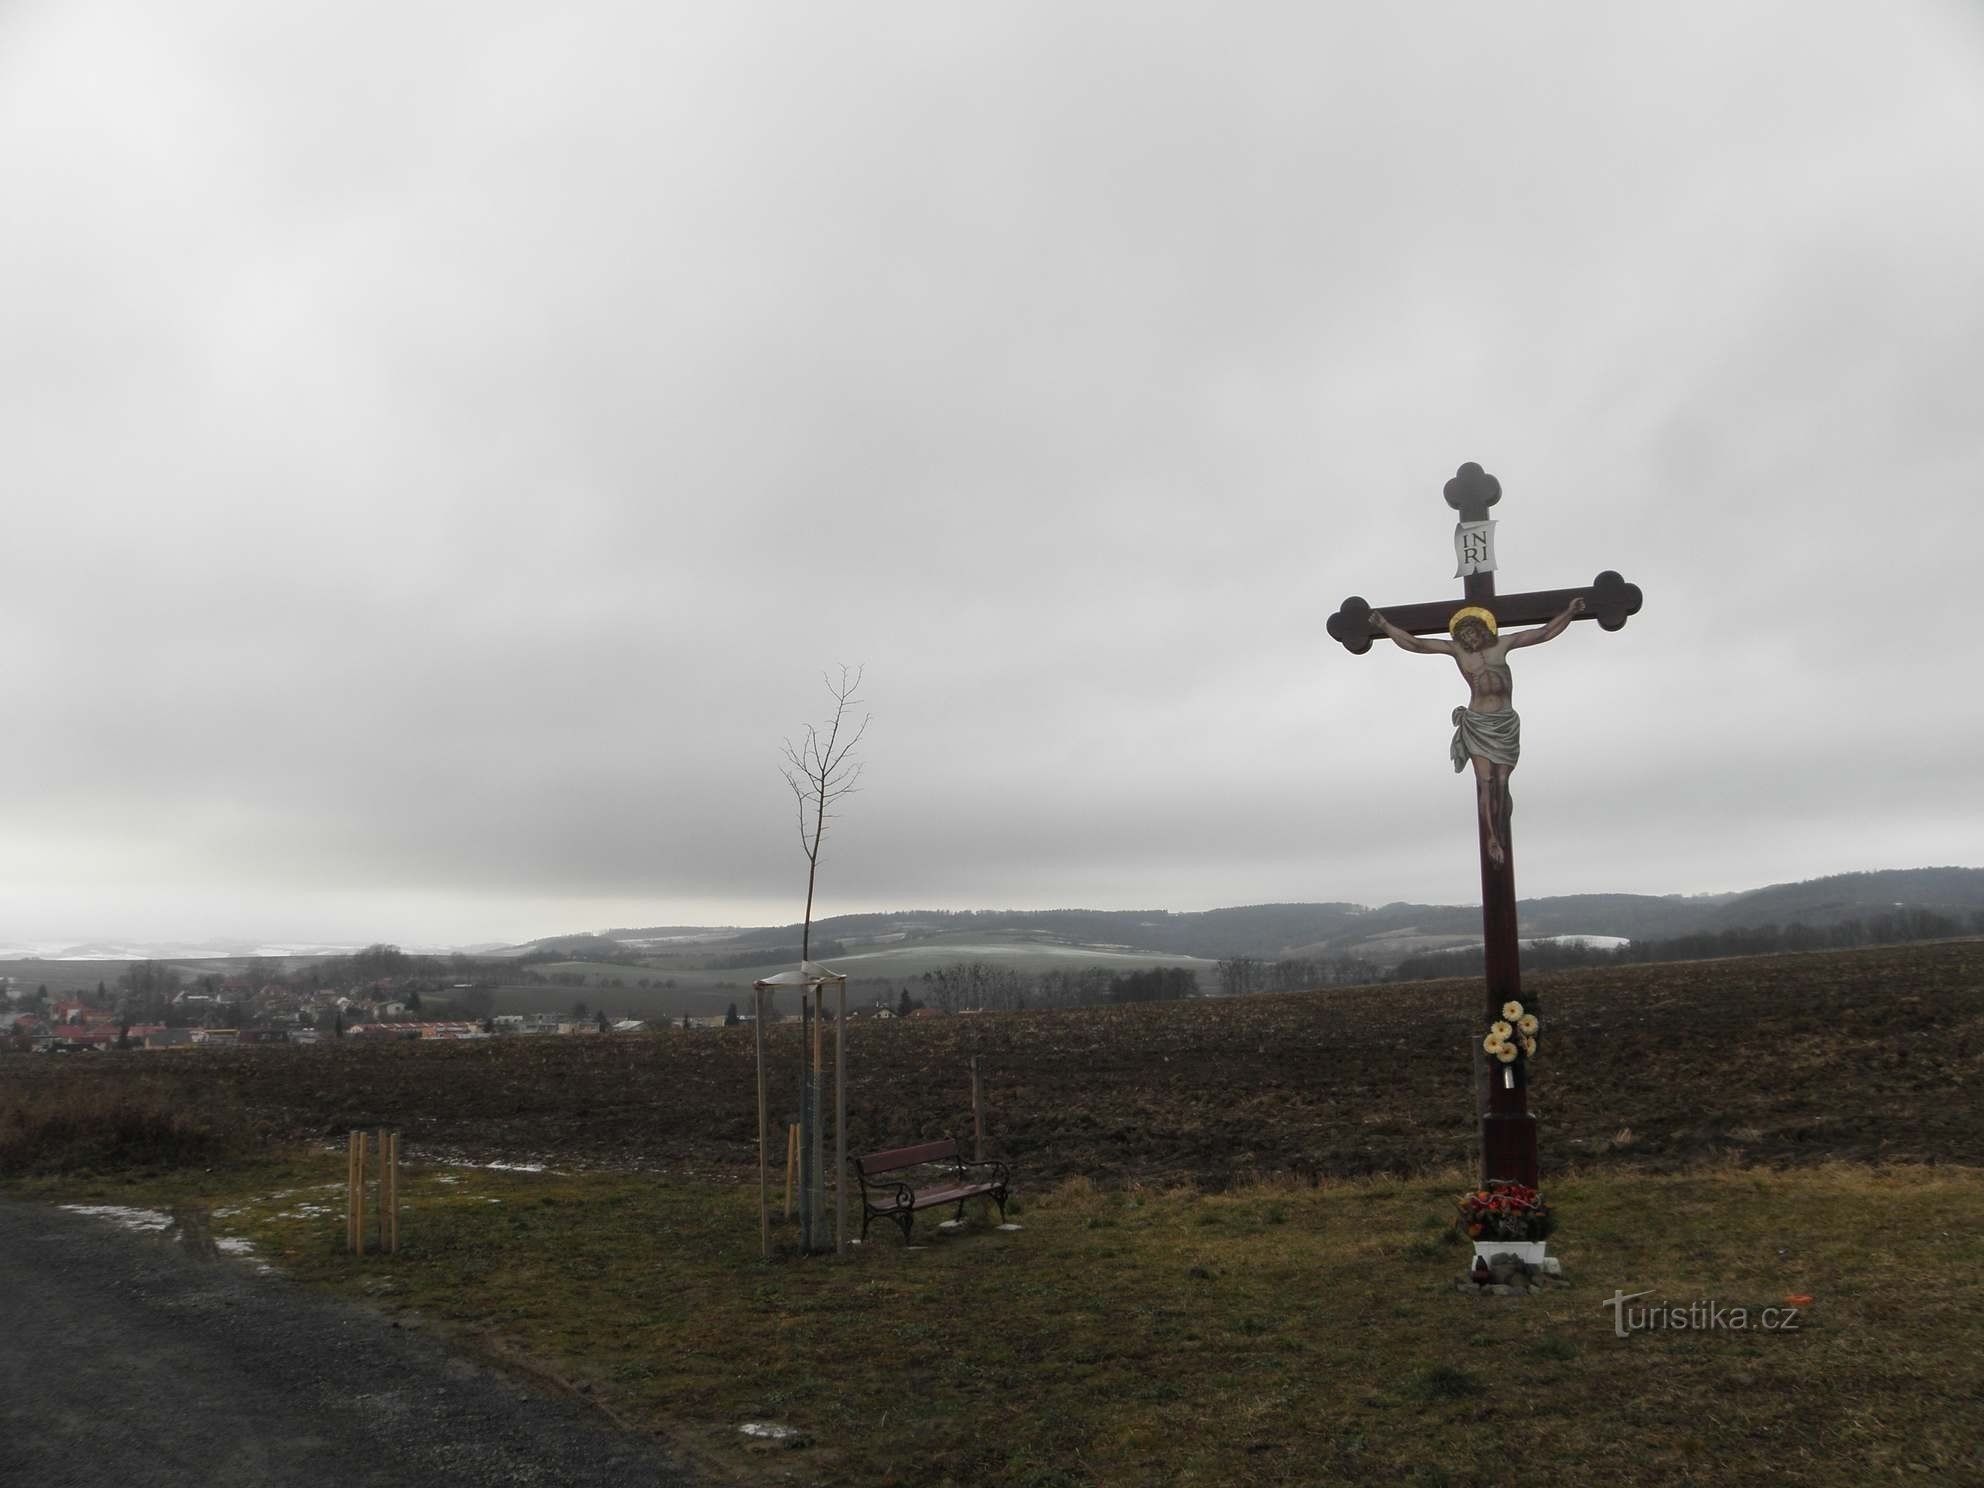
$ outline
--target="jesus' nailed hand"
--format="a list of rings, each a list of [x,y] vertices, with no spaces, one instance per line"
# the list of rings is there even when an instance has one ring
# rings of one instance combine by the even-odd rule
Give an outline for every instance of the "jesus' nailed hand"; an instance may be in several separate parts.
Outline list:
[[[1561,634],[1586,607],[1582,598],[1573,598],[1561,612],[1539,628],[1499,637],[1493,615],[1481,606],[1462,606],[1449,623],[1450,640],[1424,640],[1396,627],[1375,609],[1368,618],[1405,651],[1452,656],[1470,685],[1470,703],[1454,712],[1455,734],[1451,751],[1456,772],[1473,763],[1485,851],[1497,868],[1506,862],[1506,826],[1512,806],[1508,782],[1519,755],[1519,721],[1512,705],[1512,679],[1506,656],[1511,650],[1548,641]]]

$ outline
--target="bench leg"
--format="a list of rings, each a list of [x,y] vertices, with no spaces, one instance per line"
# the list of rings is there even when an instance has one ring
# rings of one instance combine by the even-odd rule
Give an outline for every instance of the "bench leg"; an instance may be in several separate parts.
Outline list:
[[[1000,1221],[1002,1227],[1006,1222],[1005,1206],[1006,1196],[1005,1190],[1001,1189],[994,1192],[992,1196],[999,1207]]]
[[[911,1243],[912,1231],[914,1219],[914,1210],[904,1210],[901,1215],[901,1225],[906,1249]]]

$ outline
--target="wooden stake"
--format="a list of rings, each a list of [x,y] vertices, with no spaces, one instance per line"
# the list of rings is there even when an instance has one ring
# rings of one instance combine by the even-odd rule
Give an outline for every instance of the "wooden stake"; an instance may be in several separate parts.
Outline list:
[[[798,1205],[801,1254],[810,1254],[814,1219],[812,1207],[812,1137],[814,1114],[812,1099],[812,1075],[809,1064],[811,1041],[812,1000],[810,989],[800,989],[801,1020],[799,1050],[801,1056],[798,1083],[800,1138]]]
[[[355,1252],[361,1256],[365,1254],[366,1244],[365,1187],[367,1176],[367,1136],[363,1131],[353,1133],[356,1170],[353,1197]]]
[[[806,1248],[809,1253],[824,1248],[827,1220],[825,1211],[824,1136],[824,986],[816,985],[813,992],[812,1074],[808,1105],[810,1140],[807,1156],[809,1197],[806,1209]]]
[[[788,1131],[784,1219],[791,1220],[795,1185],[798,1173],[800,1149],[800,1126],[796,1122],[788,1126]]]
[[[984,1161],[984,1118],[978,1056],[973,1055],[970,1061],[972,1106],[974,1129],[974,1161]],[[990,1215],[989,1199],[980,1197],[977,1206],[980,1223],[986,1222]]]
[[[978,1056],[973,1056],[970,1061],[971,1077],[971,1092],[974,1128],[974,1161],[984,1161],[984,1118]]]
[[[357,1132],[348,1132],[347,1147],[347,1181],[346,1185],[347,1217],[346,1244],[347,1252],[358,1254],[359,1244],[357,1224],[358,1196],[357,1144],[359,1139]]]
[[[846,1248],[846,1227],[845,1180],[847,1164],[846,1139],[845,1031],[847,1011],[845,978],[838,983],[835,1053],[836,1098],[835,1105],[835,1236],[834,1247],[836,1256],[844,1255]]]
[[[398,1251],[399,1223],[399,1133],[381,1131],[381,1213],[382,1249],[391,1254]]]
[[[761,1246],[762,1259],[769,1261],[771,1257],[767,1180],[767,1100],[764,1027],[766,998],[763,989],[754,989],[755,1007],[754,1025],[756,1057],[758,1112],[758,1151]]]

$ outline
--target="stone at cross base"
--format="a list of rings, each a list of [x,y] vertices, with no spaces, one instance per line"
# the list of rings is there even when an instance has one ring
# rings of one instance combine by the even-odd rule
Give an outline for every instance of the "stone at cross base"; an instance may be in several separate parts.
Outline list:
[[[1506,650],[1554,638],[1576,620],[1594,620],[1603,630],[1618,631],[1642,605],[1641,591],[1612,570],[1599,573],[1590,586],[1498,596],[1495,590],[1494,523],[1487,513],[1501,498],[1501,482],[1470,461],[1444,487],[1445,502],[1460,515],[1454,536],[1463,593],[1457,598],[1374,608],[1360,596],[1350,596],[1327,622],[1328,633],[1354,655],[1367,652],[1375,640],[1389,637],[1407,649],[1451,656],[1470,680],[1470,706],[1456,711],[1455,765],[1462,769],[1463,736],[1484,732],[1463,726],[1462,712],[1490,712],[1477,706],[1499,694],[1502,708],[1513,713]],[[1522,993],[1508,781],[1516,760],[1512,738],[1504,762],[1483,768],[1482,752],[1470,755],[1477,777],[1477,821],[1482,887],[1485,964],[1485,1005],[1490,1025],[1509,1001],[1535,1010]],[[1540,1186],[1536,1126],[1527,1102],[1528,1064],[1521,1060],[1490,1067],[1486,1108],[1481,1117],[1482,1182],[1501,1181]],[[1449,634],[1458,610],[1485,611],[1494,623],[1472,622],[1500,653],[1491,661],[1476,647],[1465,657],[1460,641],[1417,642],[1417,636]],[[1543,630],[1507,635],[1510,625],[1540,624]],[[1483,682],[1477,674],[1498,667],[1501,676]],[[1471,635],[1465,618],[1454,629]],[[1469,749],[1492,750],[1492,745],[1469,744]]]

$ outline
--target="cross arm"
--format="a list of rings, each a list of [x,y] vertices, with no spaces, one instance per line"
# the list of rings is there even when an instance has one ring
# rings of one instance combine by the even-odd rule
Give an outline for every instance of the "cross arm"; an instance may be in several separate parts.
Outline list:
[[[1415,635],[1444,634],[1455,611],[1470,604],[1487,608],[1495,615],[1498,627],[1545,623],[1563,610],[1573,598],[1583,598],[1586,609],[1576,619],[1595,620],[1605,631],[1617,631],[1642,607],[1642,591],[1613,570],[1599,573],[1590,586],[1474,599],[1463,598],[1382,608],[1385,618],[1400,629]],[[1362,654],[1385,634],[1369,620],[1373,607],[1360,596],[1350,596],[1327,621],[1327,632],[1353,654]]]

